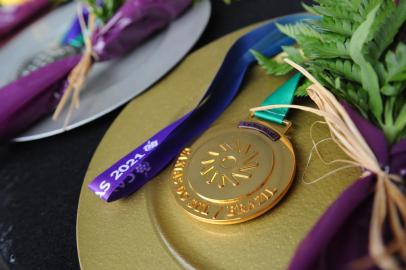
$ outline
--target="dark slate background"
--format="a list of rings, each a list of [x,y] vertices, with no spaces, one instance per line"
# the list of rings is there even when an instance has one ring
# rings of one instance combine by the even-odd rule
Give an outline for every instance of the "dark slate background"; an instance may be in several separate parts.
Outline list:
[[[82,181],[91,158],[99,142],[110,125],[120,112],[121,108],[87,125],[61,135],[37,141],[22,143],[0,143],[0,269],[79,269],[75,237],[76,212]],[[237,0],[234,4],[227,6],[220,0],[212,0],[213,10],[209,25],[193,50],[197,49],[218,38],[240,28],[256,22],[303,10],[298,0],[281,1],[271,0]]]

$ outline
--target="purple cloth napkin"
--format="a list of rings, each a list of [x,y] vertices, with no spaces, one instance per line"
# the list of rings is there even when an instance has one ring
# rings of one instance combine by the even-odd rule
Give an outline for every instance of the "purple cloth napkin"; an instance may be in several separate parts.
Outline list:
[[[33,123],[45,115],[49,114],[50,110],[55,109],[62,93],[60,93],[68,73],[80,60],[80,56],[74,56],[55,62],[20,79],[0,89],[0,136],[6,138],[15,134],[20,131],[22,127],[25,127],[27,123]]]
[[[8,6],[0,7],[0,41],[19,30],[23,26],[31,21],[41,14],[47,11],[52,5],[51,0],[30,0],[20,5],[12,6]]]
[[[363,179],[355,180],[354,184],[345,190],[341,195],[328,209],[298,247],[289,267],[289,270],[313,270],[324,269],[334,270],[351,269],[350,264],[362,258],[368,257],[369,229],[374,195],[375,181],[375,176],[369,176]],[[391,173],[403,175],[406,168],[406,140],[403,140],[391,147],[387,144],[383,133],[347,105],[344,104],[345,108],[383,167],[389,166]],[[375,266],[368,269],[378,269]]]
[[[122,7],[109,21],[103,28],[94,35],[93,40],[93,50],[98,56],[100,62],[124,55],[130,51],[136,46],[152,34],[166,26],[177,17],[191,4],[191,0],[128,0]]]
[[[63,93],[62,87],[64,81],[80,59],[80,55],[63,59],[42,68],[0,89],[0,140],[9,138],[24,130],[44,116],[53,112]],[[150,36],[167,25],[178,16],[191,4],[191,0],[127,0],[126,2],[104,27],[94,33],[92,38],[93,48],[97,56],[95,61],[105,61],[125,55]]]

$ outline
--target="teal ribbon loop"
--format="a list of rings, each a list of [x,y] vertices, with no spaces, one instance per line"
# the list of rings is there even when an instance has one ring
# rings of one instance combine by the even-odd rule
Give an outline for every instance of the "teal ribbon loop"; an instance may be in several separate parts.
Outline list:
[[[276,105],[281,104],[288,105],[292,104],[295,92],[302,77],[301,73],[296,73],[286,82],[262,102],[260,106]],[[271,122],[279,124],[283,124],[286,116],[290,108],[278,108],[270,110],[254,112],[254,116],[260,119]]]

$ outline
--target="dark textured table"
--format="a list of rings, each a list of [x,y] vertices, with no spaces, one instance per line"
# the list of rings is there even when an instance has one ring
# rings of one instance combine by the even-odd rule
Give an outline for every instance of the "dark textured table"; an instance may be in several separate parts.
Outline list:
[[[75,238],[76,216],[77,207],[82,181],[91,158],[99,142],[110,125],[122,109],[119,109],[89,124],[69,132],[49,138],[31,142],[21,143],[0,143],[0,269],[79,269]],[[214,40],[230,32],[253,23],[279,16],[303,10],[298,0],[281,1],[271,0],[238,0],[231,5],[227,6],[220,0],[212,0],[213,10],[210,22],[206,30],[193,50],[197,49]]]

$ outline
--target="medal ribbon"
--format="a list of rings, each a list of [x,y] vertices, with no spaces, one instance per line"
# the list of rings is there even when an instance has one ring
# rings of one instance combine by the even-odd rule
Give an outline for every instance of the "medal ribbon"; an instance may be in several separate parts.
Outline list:
[[[86,24],[87,25],[89,17],[89,12],[87,8],[80,8],[80,10],[73,20],[68,30],[64,35],[60,43],[63,47],[68,45],[72,46],[76,48],[82,48],[84,45],[84,40],[82,30],[81,20],[82,20],[82,24]]]
[[[256,61],[250,51],[255,50],[269,57],[276,55],[281,51],[281,46],[292,45],[294,41],[283,34],[277,29],[276,24],[290,24],[305,19],[313,18],[313,16],[301,14],[282,17],[253,30],[236,41],[227,54],[219,70],[204,96],[195,109],[173,123],[167,126],[94,179],[89,185],[90,189],[103,200],[110,202],[127,196],[136,191],[164,169],[190,141],[205,131],[227,107],[238,93],[248,68]],[[283,121],[284,115],[283,110],[276,110],[274,118]],[[281,92],[281,100],[277,100],[279,104],[285,99],[289,99],[289,95],[284,96]],[[258,117],[266,119],[270,117],[258,113]],[[295,75],[290,82],[300,75]],[[270,102],[275,102],[273,96]],[[293,93],[290,97],[290,103],[292,99]]]
[[[292,104],[293,99],[295,91],[302,77],[301,73],[296,73],[296,74],[275,91],[267,98],[265,100],[260,106],[267,106],[281,104]],[[263,120],[280,124],[284,124],[284,120],[288,112],[289,108],[277,108],[277,109],[262,111],[255,111],[254,116]]]

